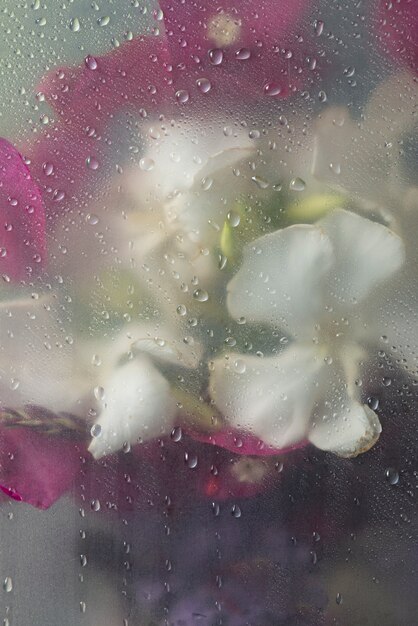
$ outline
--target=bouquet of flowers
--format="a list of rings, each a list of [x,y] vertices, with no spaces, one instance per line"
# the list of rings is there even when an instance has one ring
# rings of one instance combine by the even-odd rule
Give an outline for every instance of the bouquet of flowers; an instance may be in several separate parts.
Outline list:
[[[377,2],[371,21],[378,55],[388,68],[383,79],[365,94],[358,111],[331,102],[323,86],[334,69],[327,55],[328,26],[315,17],[315,3],[304,0],[262,1],[223,2],[159,0],[153,32],[127,41],[103,56],[86,55],[82,66],[52,68],[37,87],[39,106],[49,106],[49,125],[28,142],[0,140],[0,273],[2,277],[0,312],[0,488],[4,496],[46,509],[75,485],[82,486],[82,499],[107,510],[145,510],[164,493],[166,505],[184,507],[191,501],[230,502],[233,516],[240,517],[239,498],[256,504],[283,480],[283,461],[296,468],[310,454],[348,459],[369,451],[381,437],[391,437],[402,424],[384,413],[400,380],[405,389],[416,384],[418,373],[416,215],[418,196],[404,157],[416,127],[418,9],[413,2]],[[199,587],[193,602],[205,605],[208,593]],[[347,67],[343,76],[355,85],[355,68]],[[267,624],[272,617],[252,617],[248,623]]]

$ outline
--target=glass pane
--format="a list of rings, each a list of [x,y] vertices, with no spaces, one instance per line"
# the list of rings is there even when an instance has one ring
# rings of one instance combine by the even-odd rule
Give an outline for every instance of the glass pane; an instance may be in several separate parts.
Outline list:
[[[343,3],[332,0],[206,0],[23,2],[1,0],[0,193],[0,367],[1,613],[4,626],[65,625],[148,626],[390,626],[416,623],[417,448],[418,263],[417,116],[418,4],[407,0],[367,0]]]

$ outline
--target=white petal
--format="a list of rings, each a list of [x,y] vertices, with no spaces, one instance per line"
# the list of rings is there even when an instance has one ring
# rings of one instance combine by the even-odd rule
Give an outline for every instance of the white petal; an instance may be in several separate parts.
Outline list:
[[[224,150],[209,158],[204,167],[198,172],[192,186],[178,194],[169,202],[165,203],[165,211],[167,219],[171,226],[179,231],[185,240],[197,243],[202,247],[210,247],[219,242],[220,234],[228,213],[231,209],[237,205],[244,194],[248,193],[249,177],[242,176],[236,177],[232,166],[247,157],[254,148],[244,146]],[[182,245],[179,249],[185,249]]]
[[[329,273],[333,260],[332,246],[326,234],[318,226],[295,225],[264,236],[245,247],[243,264],[228,286],[228,309],[234,318],[244,317],[251,322],[261,322],[280,325],[296,335],[311,335],[316,321],[323,305],[323,289],[324,279]]]
[[[248,150],[252,145],[251,139],[242,131],[238,132],[230,136],[226,136],[222,129],[224,125],[215,120],[212,128],[210,122],[203,125],[192,122],[184,122],[180,125],[161,128],[156,125],[146,128],[143,140],[145,145],[145,152],[139,168],[131,172],[126,181],[131,193],[138,199],[138,203],[142,204],[145,198],[164,199],[176,190],[185,190],[191,187],[196,180],[208,175],[214,168],[218,169],[216,165],[217,158],[226,167],[241,157],[231,151],[236,150]],[[225,153],[229,153],[229,158],[225,158]]]
[[[162,363],[167,363],[189,368],[194,368],[198,366],[203,352],[202,344],[188,336],[185,342],[186,330],[185,325],[179,321],[179,315],[176,313],[176,317],[169,322],[162,322],[158,319],[153,322],[144,322],[137,324],[132,323],[125,326],[122,330],[115,332],[114,336],[110,335],[98,345],[97,340],[90,342],[86,342],[83,347],[84,355],[89,361],[96,348],[99,352],[103,367],[101,369],[113,369],[120,360],[129,357],[133,354],[146,354]]]
[[[176,338],[174,333],[166,328],[161,328],[157,334],[151,335],[143,332],[135,335],[135,340],[131,348],[136,352],[141,352],[146,353],[163,362],[189,368],[194,368],[198,366],[202,353],[202,347],[200,343],[192,340],[189,336],[187,343],[184,340],[185,333],[182,334],[178,333]]]
[[[167,432],[176,412],[176,403],[170,392],[170,387],[168,382],[146,357],[137,358],[118,368],[104,386],[104,407],[96,423],[100,428],[100,434],[92,439],[89,450],[95,458],[114,452],[122,448],[125,443],[135,444],[139,438],[149,439]]]
[[[359,372],[359,365],[361,361],[361,347],[353,345],[345,350],[328,367],[327,375],[324,379],[323,388],[323,397],[314,408],[309,436],[309,440],[318,448],[332,452],[344,457],[356,456],[372,447],[380,435],[381,427],[377,415],[367,406],[362,404],[359,398],[359,391],[354,382]]]
[[[334,453],[343,457],[353,457],[367,451],[375,444],[381,432],[381,427],[377,414],[368,407],[342,393],[336,395],[332,402],[320,412],[313,422],[309,435],[309,439],[317,448]]]
[[[217,406],[232,426],[245,430],[249,430],[266,443],[278,448],[282,448],[293,445],[304,439],[308,431],[312,410],[318,391],[318,384],[324,365],[323,356],[316,348],[295,343],[277,357],[267,358],[236,354],[229,354],[228,359],[222,358],[216,360],[210,378],[210,392]]]
[[[332,243],[335,255],[335,262],[329,280],[330,295],[334,296],[341,304],[348,305],[355,303],[363,299],[377,286],[386,280],[401,267],[404,261],[404,246],[401,238],[385,226],[343,209],[337,209],[318,222],[319,226],[325,231]]]

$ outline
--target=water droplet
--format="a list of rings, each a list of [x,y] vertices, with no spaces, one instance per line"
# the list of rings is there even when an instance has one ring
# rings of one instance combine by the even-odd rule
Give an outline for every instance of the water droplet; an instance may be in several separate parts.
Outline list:
[[[131,444],[127,441],[123,443],[122,447],[122,451],[126,454],[129,454],[127,453],[131,452]]]
[[[99,499],[95,499],[91,501],[91,509],[96,512],[100,511],[101,507],[101,504]]]
[[[236,212],[232,210],[230,211],[229,211],[227,215],[227,219],[231,227],[235,228],[236,227],[240,224],[240,215]]]
[[[212,505],[211,505],[214,516],[219,516],[220,512],[220,506],[218,503],[214,502],[212,502]]]
[[[179,442],[182,438],[182,431],[181,427],[174,427],[172,431],[171,432],[171,439],[175,442]]]
[[[233,516],[233,517],[237,518],[237,519],[241,517],[242,513],[240,508],[238,505],[234,504],[231,509],[231,513]]]
[[[289,187],[291,191],[296,191],[300,192],[305,190],[306,184],[301,178],[297,177],[290,181]]]
[[[86,217],[86,222],[91,225],[96,225],[99,223],[99,219],[97,215],[93,214],[87,214]]]
[[[183,104],[187,103],[189,99],[189,95],[188,91],[184,90],[178,90],[175,95],[177,100],[179,103]]]
[[[383,385],[386,387],[390,386],[392,383],[392,379],[388,377],[384,377],[382,380]]]
[[[71,31],[74,32],[79,32],[81,27],[81,25],[79,20],[77,17],[70,19],[70,23],[69,26]]]
[[[80,556],[80,563],[81,567],[86,567],[87,565],[87,559],[86,555],[82,554]]]
[[[199,302],[206,302],[209,298],[209,294],[205,290],[198,288],[193,293],[193,298]]]
[[[318,94],[318,98],[321,103],[325,103],[327,100],[327,96],[325,91],[321,90]]]
[[[216,66],[221,64],[223,61],[223,51],[220,49],[215,49],[217,48],[209,50],[208,54],[211,64]]]
[[[397,485],[399,482],[399,473],[395,468],[391,467],[390,467],[385,470],[385,477],[387,481],[390,485]]]
[[[196,455],[191,455],[187,452],[185,452],[184,457],[185,461],[187,465],[190,469],[194,469],[197,467],[198,463],[198,459]]]
[[[252,176],[251,180],[261,189],[265,189],[269,187],[269,182],[265,179],[260,176],[254,175],[256,176]]]
[[[320,20],[315,20],[314,25],[314,29],[316,36],[320,37],[323,32],[324,28],[324,22]]]
[[[110,16],[103,16],[97,20],[98,25],[102,27],[107,26],[110,22]]]
[[[336,596],[336,603],[337,605],[341,605],[343,602],[343,598],[341,593],[337,593]]]
[[[245,373],[246,369],[246,365],[244,361],[240,359],[237,359],[234,364],[234,368],[237,373],[241,374]]]
[[[3,585],[3,589],[8,593],[10,593],[13,589],[13,581],[11,577],[9,576],[7,576],[4,580]]]
[[[85,64],[88,69],[92,70],[96,70],[98,66],[97,60],[93,57],[94,56],[89,55],[85,58]]]
[[[265,84],[264,89],[264,94],[271,97],[275,97],[280,95],[282,91],[282,87],[277,83],[273,82],[269,82]]]
[[[235,55],[238,60],[246,60],[250,59],[251,55],[251,51],[247,48],[242,48],[237,51],[236,51]]]
[[[315,69],[317,65],[317,59],[314,57],[307,57],[307,63],[310,70],[315,70]]]
[[[48,162],[45,162],[43,165],[43,172],[44,172],[46,176],[48,176],[52,175],[54,171],[54,167],[52,163]]]
[[[200,78],[196,80],[196,84],[199,89],[202,93],[206,93],[210,91],[212,85],[209,79],[205,78]]]
[[[213,179],[210,177],[204,177],[201,181],[201,186],[204,191],[207,191],[212,187],[213,183]]]
[[[378,409],[379,405],[379,399],[375,397],[369,397],[368,400],[368,406],[374,411],[376,411]]]
[[[86,164],[89,169],[94,171],[98,169],[99,167],[99,163],[97,159],[93,156],[89,156],[86,160]]]
[[[104,400],[105,395],[105,391],[103,387],[101,386],[96,386],[94,389],[94,395],[97,400],[102,401]]]
[[[150,171],[154,168],[155,164],[154,160],[150,158],[142,158],[139,163],[140,169],[144,171]]]
[[[187,309],[185,305],[181,304],[177,306],[176,310],[177,314],[181,316],[185,316],[187,313]]]
[[[281,461],[277,461],[275,464],[275,468],[277,472],[281,473],[283,471],[284,467],[284,463]]]
[[[92,364],[95,366],[100,366],[101,364],[101,359],[99,355],[95,354],[92,357]]]
[[[100,436],[101,434],[102,429],[100,425],[101,424],[94,424],[91,428],[90,433],[93,438],[96,438]]]

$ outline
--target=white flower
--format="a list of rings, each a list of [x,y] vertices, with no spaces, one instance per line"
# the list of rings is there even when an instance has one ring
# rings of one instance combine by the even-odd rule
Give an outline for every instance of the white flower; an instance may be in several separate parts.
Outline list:
[[[247,323],[269,324],[274,328],[284,330],[291,339],[290,344],[282,349],[280,340],[276,338],[272,356],[263,357],[231,353],[214,361],[210,381],[211,395],[220,410],[234,427],[250,430],[266,443],[278,448],[293,446],[307,438],[317,447],[345,456],[355,455],[369,448],[378,438],[381,428],[377,416],[362,400],[356,383],[369,341],[374,341],[373,327],[367,325],[367,305],[379,286],[389,279],[404,263],[403,241],[386,227],[339,208],[314,225],[294,225],[259,238],[245,248],[242,266],[228,285],[228,309],[234,318],[245,317]]]
[[[154,293],[159,288],[163,298],[159,298],[160,305],[165,307],[167,302],[176,306],[192,295],[191,279],[198,276],[200,287],[207,289],[219,279],[217,246],[228,213],[235,205],[244,185],[249,179],[237,178],[234,165],[256,150],[254,143],[242,132],[224,132],[217,121],[212,127],[189,123],[183,127],[178,125],[166,129],[153,127],[151,137],[146,132],[144,154],[139,167],[133,168],[125,175],[121,200],[126,206],[126,217],[122,225],[132,243],[128,252],[129,258],[139,270],[140,277],[152,286]],[[188,285],[190,291],[189,296],[179,290],[181,284]]]
[[[142,324],[124,331],[113,346],[107,346],[106,364],[101,375],[96,381],[96,392],[99,414],[92,431],[94,435],[88,449],[96,459],[122,448],[124,444],[135,444],[139,439],[148,440],[168,433],[177,412],[177,403],[169,382],[159,369],[160,364],[192,369],[198,367],[201,351],[200,345],[196,342],[185,343],[180,326],[158,327]]]
[[[176,401],[171,393],[170,384],[158,370],[147,356],[140,356],[122,366],[116,368],[105,384],[103,395],[103,409],[92,431],[94,435],[89,447],[89,451],[96,459],[122,448],[124,444],[130,445],[136,443],[140,439],[150,439],[165,434],[176,413]]]
[[[99,339],[86,339],[68,334],[68,321],[64,317],[64,310],[50,297],[41,295],[39,299],[21,298],[0,302],[0,407],[4,410],[20,410],[29,405],[38,406],[56,414],[66,413],[86,420],[86,428],[92,425],[91,418],[92,410],[98,415],[92,433],[94,433],[89,449],[96,458],[118,450],[125,444],[135,444],[139,438],[144,440],[168,433],[177,412],[177,403],[170,383],[160,369],[177,367],[194,369],[198,366],[201,354],[201,346],[189,338],[187,342],[180,323],[165,325],[158,322],[126,326],[122,331]]]

